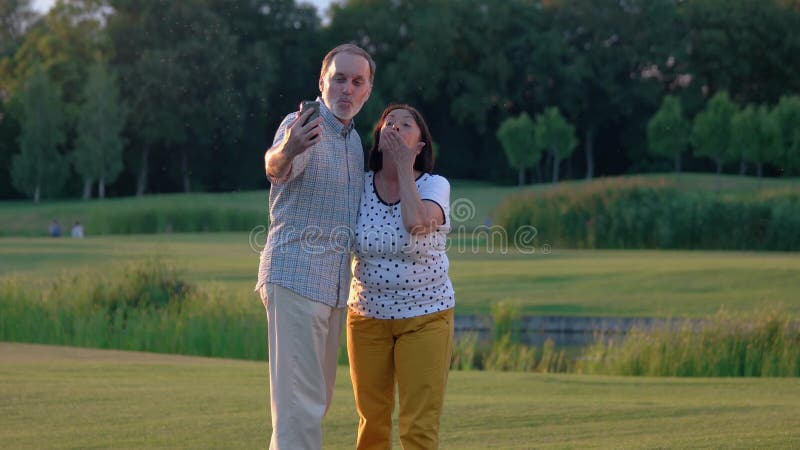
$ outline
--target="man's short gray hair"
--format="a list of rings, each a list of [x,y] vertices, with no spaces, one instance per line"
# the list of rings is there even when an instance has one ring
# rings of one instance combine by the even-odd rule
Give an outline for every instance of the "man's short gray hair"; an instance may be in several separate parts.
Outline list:
[[[376,68],[376,64],[368,52],[357,45],[348,43],[340,45],[334,48],[327,53],[323,60],[320,75],[320,82],[322,82],[327,71],[335,56],[341,53],[347,53],[360,56],[366,59],[369,64],[370,70],[370,83],[374,83],[374,76]]]

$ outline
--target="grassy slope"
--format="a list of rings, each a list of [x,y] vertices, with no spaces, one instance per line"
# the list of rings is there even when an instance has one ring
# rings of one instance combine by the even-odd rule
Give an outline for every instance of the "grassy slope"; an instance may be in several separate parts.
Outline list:
[[[492,304],[502,300],[518,303],[525,314],[541,314],[651,316],[695,316],[715,313],[722,305],[729,310],[750,311],[757,305],[784,303],[792,312],[800,312],[800,255],[787,253],[658,251],[575,251],[555,249],[552,254],[489,253],[483,247],[478,253],[453,245],[448,252],[451,263],[450,273],[456,290],[458,313],[487,313]],[[259,256],[250,246],[247,233],[200,234],[92,237],[82,240],[37,238],[0,238],[0,278],[14,274],[25,283],[51,282],[66,271],[92,271],[105,276],[120,263],[157,254],[184,269],[188,280],[199,283],[217,283],[228,289],[232,300],[253,302],[252,292]]]
[[[0,415],[3,419],[0,436],[3,447],[20,449],[37,448],[264,448],[269,431],[266,363],[261,363],[83,349],[0,343]],[[792,448],[800,444],[800,379],[684,379],[546,375],[519,373],[451,372],[441,434],[443,449],[632,447],[649,448],[721,447],[726,448]],[[354,448],[356,418],[347,370],[341,367],[334,402],[324,424],[326,449]]]
[[[266,223],[267,190],[258,191],[223,193],[169,194],[151,195],[140,199],[132,197],[107,199],[103,201],[84,202],[79,200],[48,201],[35,205],[29,201],[0,201],[0,235],[44,235],[51,220],[57,218],[67,234],[75,220],[81,220],[91,235],[92,217],[99,212],[120,211],[135,208],[146,210],[171,210],[188,208],[220,207],[253,212],[254,217],[263,216]],[[547,183],[527,186],[523,188],[512,186],[498,186],[480,182],[452,180],[451,204],[460,199],[469,200],[474,207],[467,210],[469,214],[462,220],[453,220],[454,228],[463,225],[468,229],[481,225],[507,195],[520,191],[538,191],[551,189],[553,185]],[[707,190],[719,190],[726,193],[748,193],[762,189],[798,186],[798,179],[764,179],[760,181],[756,178],[727,175],[719,177],[709,174],[647,174],[641,176],[647,178],[665,178],[686,189]],[[558,185],[577,188],[586,185],[586,181],[567,181]],[[264,223],[253,223],[254,226]]]

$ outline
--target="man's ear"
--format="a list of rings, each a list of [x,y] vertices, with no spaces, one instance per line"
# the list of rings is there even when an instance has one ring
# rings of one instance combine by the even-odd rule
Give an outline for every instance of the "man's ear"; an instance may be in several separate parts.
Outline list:
[[[324,81],[322,76],[320,76],[318,83],[319,90],[320,92],[320,97],[322,93],[324,85]]]

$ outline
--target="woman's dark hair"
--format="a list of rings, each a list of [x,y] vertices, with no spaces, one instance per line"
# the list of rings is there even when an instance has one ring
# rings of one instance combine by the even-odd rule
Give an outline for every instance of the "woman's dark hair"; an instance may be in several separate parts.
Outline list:
[[[421,132],[421,141],[425,144],[416,158],[413,168],[424,173],[432,173],[434,166],[434,157],[432,137],[428,127],[420,112],[411,106],[404,104],[391,104],[383,112],[373,131],[373,143],[368,156],[368,166],[370,170],[376,172],[382,169],[382,155],[379,150],[381,130],[388,114],[393,111],[399,109],[403,109],[410,112]]]

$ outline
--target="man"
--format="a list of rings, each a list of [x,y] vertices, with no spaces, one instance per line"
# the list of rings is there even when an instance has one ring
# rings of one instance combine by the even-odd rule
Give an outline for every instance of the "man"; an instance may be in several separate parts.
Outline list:
[[[313,110],[289,114],[279,126],[272,147],[265,153],[265,170],[271,185],[269,200],[270,223],[266,246],[262,252],[256,289],[260,294],[268,315],[269,359],[272,425],[271,449],[321,449],[321,421],[331,402],[337,366],[337,356],[350,279],[350,235],[355,228],[363,182],[364,165],[362,143],[351,122],[370,95],[374,78],[375,63],[367,52],[355,45],[345,44],[332,49],[324,58],[319,78],[320,98],[319,117],[306,123]]]

